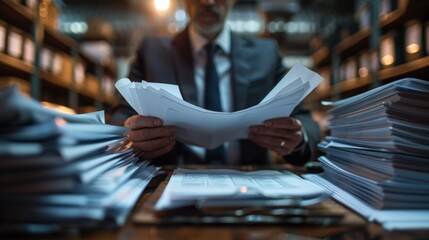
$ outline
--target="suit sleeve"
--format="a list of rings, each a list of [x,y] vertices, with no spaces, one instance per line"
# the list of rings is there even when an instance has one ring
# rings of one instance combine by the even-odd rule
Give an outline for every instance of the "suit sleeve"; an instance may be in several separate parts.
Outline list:
[[[112,109],[110,112],[110,118],[109,123],[114,125],[118,125],[122,126],[126,119],[138,113],[128,104],[128,102],[121,96],[118,102]],[[145,41],[143,41],[135,55],[135,57],[131,65],[130,70],[128,77],[131,81],[136,81],[144,79],[144,57]]]

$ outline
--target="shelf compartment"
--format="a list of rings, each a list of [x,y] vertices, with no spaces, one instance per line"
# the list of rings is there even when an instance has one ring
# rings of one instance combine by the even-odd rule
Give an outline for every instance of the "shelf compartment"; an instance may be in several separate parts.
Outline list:
[[[64,52],[70,54],[72,50],[77,49],[79,48],[79,44],[73,39],[53,29],[48,26],[44,26],[44,43],[56,49]]]
[[[1,12],[0,19],[5,21],[10,25],[18,28],[23,31],[27,32],[31,32],[35,21],[36,21],[36,17],[34,12],[30,9],[15,2],[11,0],[1,0],[0,5]]]
[[[369,44],[369,37],[371,33],[370,28],[365,28],[367,29],[363,29],[348,37],[339,43],[334,49],[334,54],[339,56],[343,59],[347,57],[355,54],[363,49],[368,48]]]

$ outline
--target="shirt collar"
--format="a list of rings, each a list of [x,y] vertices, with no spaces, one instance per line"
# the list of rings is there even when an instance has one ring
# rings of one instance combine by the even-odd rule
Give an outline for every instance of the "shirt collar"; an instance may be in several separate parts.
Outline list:
[[[214,42],[221,48],[224,53],[229,54],[230,52],[231,43],[230,38],[231,40],[231,34],[230,30],[226,24],[225,25],[222,31],[215,40]],[[208,41],[205,37],[201,35],[196,31],[195,30],[193,26],[189,26],[189,32],[192,48],[194,52],[195,53],[199,53],[204,47],[207,43]]]

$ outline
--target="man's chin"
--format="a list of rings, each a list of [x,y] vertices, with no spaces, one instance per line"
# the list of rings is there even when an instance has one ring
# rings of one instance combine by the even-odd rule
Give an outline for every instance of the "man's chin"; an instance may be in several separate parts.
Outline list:
[[[196,30],[202,35],[206,37],[211,37],[215,36],[221,32],[223,27],[223,25],[222,25],[218,23],[214,24],[199,24],[195,27],[197,28]]]

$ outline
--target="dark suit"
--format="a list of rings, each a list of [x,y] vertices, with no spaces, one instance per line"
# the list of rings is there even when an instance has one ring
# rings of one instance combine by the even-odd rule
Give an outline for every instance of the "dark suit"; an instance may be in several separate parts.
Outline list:
[[[279,49],[275,41],[267,39],[258,39],[239,36],[231,33],[231,78],[233,93],[234,111],[244,109],[259,103],[284,75],[286,70],[281,63],[281,59],[278,53]],[[188,31],[184,30],[173,39],[161,38],[147,38],[142,42],[130,71],[129,78],[137,81],[144,80],[154,82],[177,84],[184,99],[197,106],[197,95],[194,77],[194,61]],[[298,165],[304,164],[310,157],[319,139],[319,130],[317,125],[311,118],[310,113],[297,106],[292,116],[301,120],[309,135],[309,144],[303,152],[296,152],[285,158],[288,162]],[[247,140],[240,140],[241,156],[241,164],[267,164],[267,151]],[[185,163],[195,163],[193,155],[187,151],[179,143],[168,155],[163,156],[159,163],[176,163],[177,156],[184,156]],[[113,109],[112,123],[120,124],[129,116],[136,114],[126,102],[122,99],[120,104]]]

